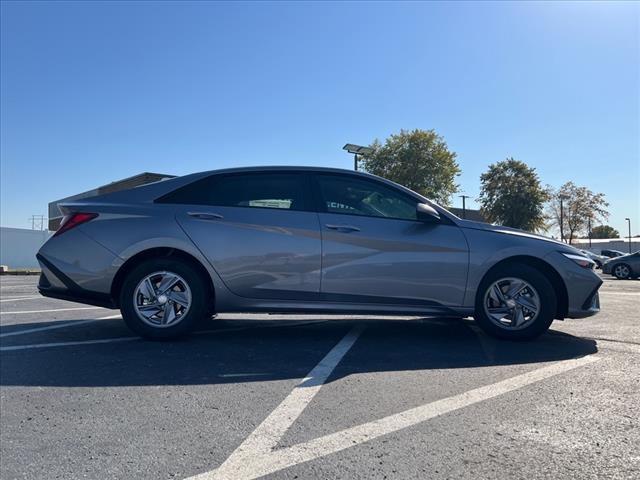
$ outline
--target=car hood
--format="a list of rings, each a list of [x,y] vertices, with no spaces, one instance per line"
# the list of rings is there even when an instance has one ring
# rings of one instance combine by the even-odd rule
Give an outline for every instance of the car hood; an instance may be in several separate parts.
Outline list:
[[[540,235],[535,234],[514,228],[467,220],[459,220],[458,223],[461,228],[465,228],[492,232],[498,234],[503,234],[516,236],[533,239],[556,244],[568,249],[579,251],[573,247],[557,240]]]

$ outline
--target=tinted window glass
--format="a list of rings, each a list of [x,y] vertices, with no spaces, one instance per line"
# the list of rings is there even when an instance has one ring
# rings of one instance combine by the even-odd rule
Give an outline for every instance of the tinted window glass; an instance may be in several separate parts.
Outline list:
[[[181,188],[161,198],[158,202],[165,203],[171,203],[237,207],[269,208],[278,209],[305,210],[304,193],[304,177],[297,174],[276,174],[266,173],[262,174],[214,175]]]
[[[391,188],[377,182],[332,175],[317,175],[322,200],[328,213],[338,213],[410,220],[416,220],[416,209],[417,201]]]

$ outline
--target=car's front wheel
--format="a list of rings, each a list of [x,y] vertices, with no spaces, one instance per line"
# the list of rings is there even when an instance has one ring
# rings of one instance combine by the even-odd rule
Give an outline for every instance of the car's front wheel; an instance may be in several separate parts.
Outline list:
[[[492,336],[509,340],[526,340],[534,338],[547,331],[554,319],[556,310],[557,298],[552,285],[545,275],[536,269],[524,264],[513,264],[503,266],[489,273],[481,282],[476,299],[475,312],[475,318],[481,328]]]
[[[153,339],[165,339],[178,337],[189,333],[208,312],[205,283],[197,271],[188,264],[179,260],[164,258],[148,260],[135,267],[124,280],[120,297],[120,305],[123,319],[132,330],[143,337]]]
[[[631,277],[631,269],[627,264],[621,263],[620,263],[613,268],[613,273],[615,277],[622,280],[627,279]]]

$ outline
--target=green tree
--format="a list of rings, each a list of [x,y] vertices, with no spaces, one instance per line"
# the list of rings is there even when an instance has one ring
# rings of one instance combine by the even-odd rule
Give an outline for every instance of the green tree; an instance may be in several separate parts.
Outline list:
[[[612,227],[608,225],[601,225],[592,228],[591,234],[591,238],[596,239],[620,238],[620,235],[618,231]]]
[[[481,192],[478,200],[481,205],[481,212],[484,218],[490,222],[506,226],[532,231],[543,229],[545,225],[544,205],[549,199],[549,193],[540,183],[537,173],[523,162],[512,158],[507,158],[506,160],[491,164],[486,172],[481,175]]]
[[[393,134],[382,144],[376,139],[370,146],[374,152],[362,158],[364,171],[393,181],[403,185],[437,202],[445,205],[449,204],[451,196],[457,191],[458,187],[455,182],[455,177],[459,175],[461,170],[456,160],[456,153],[449,150],[443,138],[433,130],[422,130],[417,129],[410,131],[401,130],[399,134]]]
[[[586,187],[580,187],[569,181],[556,190],[552,190],[548,210],[552,223],[560,232],[561,237],[572,243],[573,239],[586,232],[589,221],[593,222],[608,218],[607,204],[604,194],[593,192]]]

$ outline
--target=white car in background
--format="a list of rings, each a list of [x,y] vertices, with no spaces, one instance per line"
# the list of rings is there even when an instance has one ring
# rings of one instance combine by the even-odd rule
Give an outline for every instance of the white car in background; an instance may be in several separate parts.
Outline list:
[[[596,266],[596,268],[602,268],[603,265],[608,258],[606,257],[601,256],[587,250],[582,249],[579,251],[595,262]]]

